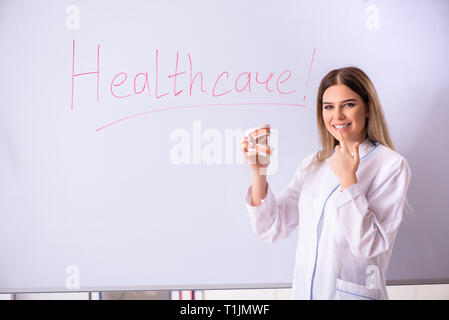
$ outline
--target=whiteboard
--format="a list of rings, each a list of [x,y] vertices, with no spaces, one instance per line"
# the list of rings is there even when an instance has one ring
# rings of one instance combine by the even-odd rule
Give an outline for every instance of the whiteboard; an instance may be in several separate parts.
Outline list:
[[[397,150],[408,159],[413,174],[408,199],[415,211],[405,215],[393,253],[388,276],[389,283],[417,283],[446,282],[449,278],[449,251],[446,244],[449,225],[447,188],[449,155],[445,131],[449,113],[444,103],[449,99],[448,61],[449,2],[445,1],[230,1],[77,1],[0,1],[0,217],[0,292],[92,291],[285,287],[291,286],[297,233],[273,245],[257,239],[252,230],[243,200],[252,177],[238,146],[244,130],[268,122],[273,128],[271,143],[276,150],[267,179],[277,195],[288,184],[300,160],[320,147],[315,114],[316,92],[321,79],[332,69],[352,65],[362,68],[376,85]]]

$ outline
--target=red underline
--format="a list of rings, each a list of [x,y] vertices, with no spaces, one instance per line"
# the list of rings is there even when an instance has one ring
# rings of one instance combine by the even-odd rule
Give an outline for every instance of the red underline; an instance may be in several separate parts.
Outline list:
[[[288,106],[301,107],[305,107],[305,105],[299,104],[277,103],[230,103],[228,104],[204,104],[200,105],[180,106],[167,107],[148,111],[127,116],[127,117],[123,118],[107,124],[95,130],[98,131],[97,132],[106,128],[107,127],[111,126],[130,119],[152,113],[170,110],[190,108],[204,107],[217,106],[246,106],[255,105],[259,106],[263,105],[276,106]]]

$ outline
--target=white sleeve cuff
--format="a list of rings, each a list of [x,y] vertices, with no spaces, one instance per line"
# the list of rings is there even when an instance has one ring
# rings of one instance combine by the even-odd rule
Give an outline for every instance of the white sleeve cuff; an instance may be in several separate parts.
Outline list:
[[[245,202],[247,209],[251,212],[257,212],[262,210],[267,206],[266,202],[270,202],[274,197],[274,195],[267,181],[267,194],[265,198],[261,200],[261,204],[258,206],[252,206],[251,203],[252,189],[252,185],[248,187],[248,189],[246,197]]]
[[[366,214],[366,210],[368,206],[367,201],[360,187],[359,183],[357,183],[345,189],[345,190],[341,191],[337,188],[330,200],[332,206],[338,210],[341,207],[349,203],[349,202],[353,202],[354,205],[362,216]]]

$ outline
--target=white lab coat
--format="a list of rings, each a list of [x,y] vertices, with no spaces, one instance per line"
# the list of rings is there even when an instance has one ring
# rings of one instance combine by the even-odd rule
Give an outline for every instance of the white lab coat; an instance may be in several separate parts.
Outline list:
[[[316,156],[316,152],[308,156],[301,162],[288,186],[276,197],[268,184],[267,196],[258,207],[251,206],[251,185],[246,196],[246,205],[254,232],[260,239],[272,242],[288,237],[297,226],[298,237],[294,272],[292,286],[293,299],[388,299],[385,276],[402,216],[411,174],[406,159],[396,152],[378,143],[367,139],[359,146],[360,162],[356,175],[358,182],[341,192],[338,179],[326,161],[307,167]]]

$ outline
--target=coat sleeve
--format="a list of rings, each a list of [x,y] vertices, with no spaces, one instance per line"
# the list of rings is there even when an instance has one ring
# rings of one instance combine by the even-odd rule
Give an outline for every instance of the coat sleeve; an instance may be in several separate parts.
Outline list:
[[[406,195],[410,181],[411,173],[406,160],[402,158],[395,163],[378,188],[367,198],[361,189],[359,183],[353,185],[341,192],[337,190],[332,202],[338,216],[337,219],[344,236],[349,244],[352,253],[356,256],[366,258],[372,258],[389,250],[393,244],[400,224],[402,219],[403,210],[406,199]]]
[[[287,238],[298,225],[298,202],[303,180],[301,172],[301,163],[297,169],[291,181],[276,198],[268,182],[267,183],[267,196],[261,202],[260,206],[251,206],[251,198],[252,186],[249,187],[246,196],[245,202],[253,230],[260,239],[269,242],[274,242],[281,239]]]

